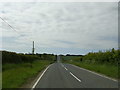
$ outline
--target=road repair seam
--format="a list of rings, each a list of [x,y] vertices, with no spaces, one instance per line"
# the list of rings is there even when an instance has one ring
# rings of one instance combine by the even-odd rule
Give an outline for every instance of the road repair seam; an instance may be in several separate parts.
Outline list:
[[[74,78],[80,82],[82,81],[74,75],[74,74],[70,72],[70,73]]]
[[[82,68],[74,65],[68,64],[79,69],[81,69],[89,72],[102,77],[106,78],[110,80],[112,80],[116,82],[117,82],[117,80],[110,78],[104,75],[99,74],[95,72]]]
[[[33,90],[36,86],[42,77],[48,69],[52,64],[48,66],[43,72],[38,79],[33,86],[31,90]]]

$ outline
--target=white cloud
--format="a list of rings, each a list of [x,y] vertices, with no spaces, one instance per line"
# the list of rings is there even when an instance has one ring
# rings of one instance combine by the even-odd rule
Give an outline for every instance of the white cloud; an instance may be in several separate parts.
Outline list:
[[[117,37],[118,31],[117,26],[118,28],[117,18],[118,14],[117,13],[117,3],[71,3],[44,3],[40,2],[34,3],[30,2],[32,3],[2,3],[1,8],[3,8],[0,12],[2,15],[2,17],[16,29],[20,35],[18,35],[7,26],[3,27],[2,33],[3,32],[5,32],[2,37],[14,37],[17,39],[13,40],[15,46],[20,48],[20,44],[19,46],[18,43],[23,43],[29,45],[33,39],[36,43],[38,47],[55,48],[70,48],[91,49],[102,49],[117,48]],[[21,45],[21,48],[27,48],[25,47]],[[7,44],[7,39],[6,41],[2,41]],[[114,39],[113,39],[109,37],[114,37]],[[4,48],[8,47],[6,45]],[[11,30],[11,31],[8,32],[8,30]],[[67,42],[69,43],[65,43],[65,41]],[[109,40],[107,39],[110,38]],[[73,43],[75,44],[70,44]]]

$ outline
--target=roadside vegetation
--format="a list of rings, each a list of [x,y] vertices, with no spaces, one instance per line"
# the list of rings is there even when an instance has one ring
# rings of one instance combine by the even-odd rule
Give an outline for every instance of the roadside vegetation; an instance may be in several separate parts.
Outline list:
[[[64,56],[62,54],[61,58],[62,56],[62,62],[67,63],[73,64],[80,67],[93,71],[100,73],[105,75],[116,79],[120,78],[119,75],[120,66],[119,68],[120,56],[120,50],[111,49],[113,50],[108,50],[104,52],[101,51],[97,52],[93,52],[86,54],[88,55],[80,56],[74,56],[70,55]],[[70,58],[71,57],[73,58]]]
[[[18,54],[14,52],[12,52],[2,51],[2,65],[3,63],[2,68],[2,88],[18,88],[25,84],[27,81],[29,79],[36,76],[40,72],[44,69],[49,65],[56,61],[56,55],[50,54],[34,54],[36,55],[28,54]]]

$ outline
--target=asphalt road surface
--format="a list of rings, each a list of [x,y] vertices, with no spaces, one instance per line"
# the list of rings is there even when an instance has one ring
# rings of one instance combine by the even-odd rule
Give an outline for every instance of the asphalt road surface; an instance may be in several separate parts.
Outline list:
[[[93,73],[91,72],[78,67],[70,64],[64,64],[60,62],[60,58],[58,55],[57,60],[59,60],[55,63],[49,66],[49,68],[45,71],[43,75],[37,84],[35,88],[118,88],[118,82],[109,78],[103,76],[97,75],[99,74]]]

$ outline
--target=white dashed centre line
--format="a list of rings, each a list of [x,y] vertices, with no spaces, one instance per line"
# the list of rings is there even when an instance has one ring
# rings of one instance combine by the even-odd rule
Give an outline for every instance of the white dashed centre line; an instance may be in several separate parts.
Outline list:
[[[64,66],[65,70],[69,70],[65,67]]]
[[[82,81],[73,74],[74,73],[69,72],[71,76],[72,75],[77,81],[81,82]],[[62,64],[61,64],[64,69],[65,67],[65,70],[69,70]]]
[[[80,82],[81,82],[81,80],[75,76],[75,75],[70,72],[70,73],[74,78]]]

